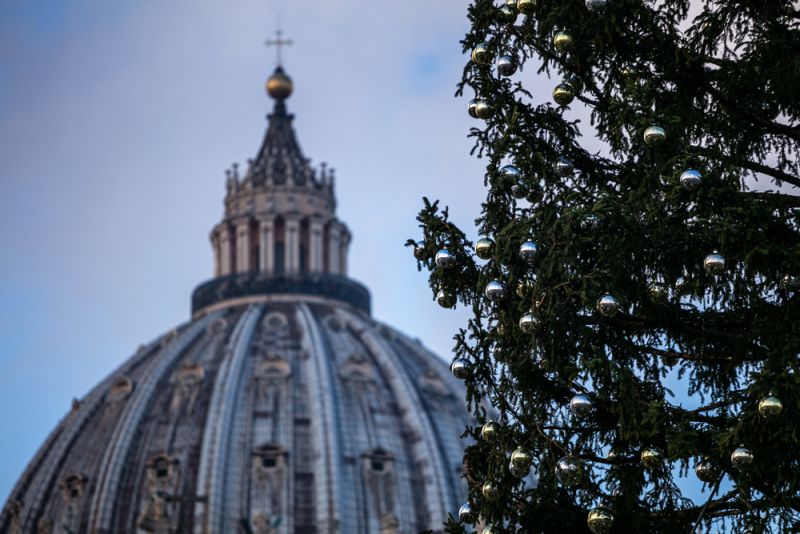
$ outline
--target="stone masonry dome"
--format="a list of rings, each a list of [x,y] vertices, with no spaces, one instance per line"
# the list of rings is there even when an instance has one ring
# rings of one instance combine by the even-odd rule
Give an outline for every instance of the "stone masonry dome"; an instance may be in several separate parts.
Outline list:
[[[467,493],[461,473],[463,427],[470,423],[462,384],[450,375],[447,363],[409,337],[371,318],[369,291],[347,276],[347,250],[352,235],[336,217],[332,170],[312,167],[298,145],[283,92],[275,100],[262,147],[241,176],[235,166],[227,175],[224,217],[210,234],[215,260],[215,277],[197,287],[192,297],[192,319],[147,343],[78,402],[50,434],[17,483],[0,517],[0,533],[219,533],[300,534],[411,533],[440,528],[449,513],[456,514]]]

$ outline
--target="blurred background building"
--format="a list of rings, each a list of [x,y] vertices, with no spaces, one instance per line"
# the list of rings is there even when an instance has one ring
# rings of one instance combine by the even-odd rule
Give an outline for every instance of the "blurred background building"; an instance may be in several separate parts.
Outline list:
[[[286,103],[294,86],[280,64],[266,83],[274,105],[262,144],[254,159],[227,172],[224,217],[211,231],[215,276],[193,291],[191,320],[144,345],[84,397],[73,402],[72,409],[47,438],[15,486],[0,518],[0,531],[47,533],[185,532],[304,533],[408,533],[440,528],[448,513],[456,513],[466,493],[460,477],[463,427],[469,422],[462,385],[449,374],[446,361],[402,333],[372,318],[369,290],[348,276],[349,228],[337,218],[333,169],[312,166],[299,147]]]

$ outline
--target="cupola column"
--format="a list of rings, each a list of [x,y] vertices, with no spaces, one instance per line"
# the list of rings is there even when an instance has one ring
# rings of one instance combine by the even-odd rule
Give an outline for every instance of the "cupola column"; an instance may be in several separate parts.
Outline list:
[[[249,271],[250,261],[250,235],[248,222],[245,220],[239,222],[236,226],[236,245],[237,249],[236,254],[236,271],[241,273]]]
[[[286,272],[289,274],[297,274],[300,270],[300,220],[295,217],[287,217],[285,225],[286,233],[286,254],[285,258],[286,264]]]
[[[348,251],[350,240],[350,234],[346,230],[341,233],[339,258],[340,264],[340,274],[344,276],[348,275]]]
[[[231,259],[232,257],[230,228],[226,226],[219,231],[220,245],[220,275],[224,276],[225,275],[231,274],[232,270]]]
[[[330,225],[329,234],[328,260],[329,272],[332,274],[342,274],[340,268],[340,257],[341,247],[340,243],[341,237],[341,228],[338,224],[334,223]]]
[[[220,240],[219,236],[217,232],[213,232],[211,238],[214,255],[214,276],[217,277],[221,276],[221,259]]]
[[[260,248],[260,253],[261,257],[259,262],[262,272],[269,273],[273,273],[275,269],[274,246],[274,219],[266,219],[259,222]]]
[[[322,272],[324,268],[324,260],[323,255],[324,251],[323,240],[324,227],[322,218],[315,217],[311,219],[310,225],[309,264],[309,270],[312,272]]]

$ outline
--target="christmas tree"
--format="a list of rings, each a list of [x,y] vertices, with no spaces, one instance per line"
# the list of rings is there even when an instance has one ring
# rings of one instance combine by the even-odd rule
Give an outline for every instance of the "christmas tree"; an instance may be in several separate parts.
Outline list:
[[[473,315],[456,336],[452,372],[465,382],[478,425],[465,431],[473,440],[464,457],[464,474],[470,485],[470,500],[447,526],[448,532],[672,532],[800,532],[800,213],[798,151],[800,144],[800,7],[788,0],[514,0],[501,4],[478,0],[467,11],[472,25],[462,44],[470,57],[457,93],[469,97],[476,154],[486,159],[487,194],[475,232],[482,237],[473,244],[438,203],[426,200],[419,217],[424,239],[410,243],[441,307],[467,306]],[[533,70],[552,79],[553,95],[533,94],[522,75]]]

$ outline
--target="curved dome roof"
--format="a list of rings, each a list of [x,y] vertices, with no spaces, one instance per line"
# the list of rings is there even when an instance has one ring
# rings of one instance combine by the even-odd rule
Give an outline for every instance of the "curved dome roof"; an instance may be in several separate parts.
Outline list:
[[[334,217],[333,180],[324,168],[318,177],[303,163],[308,180],[254,180],[253,168],[243,180],[229,174],[225,216],[212,232],[216,277],[194,291],[192,320],[144,346],[78,402],[47,439],[17,483],[0,518],[0,532],[312,533],[412,533],[428,529],[439,530],[448,513],[456,513],[467,494],[460,474],[463,446],[459,437],[470,420],[464,402],[464,386],[450,375],[447,364],[415,341],[370,317],[368,290],[346,276],[347,228]],[[280,99],[254,169],[293,168],[280,162],[305,162]]]

